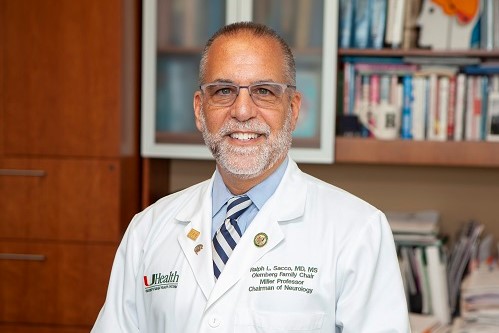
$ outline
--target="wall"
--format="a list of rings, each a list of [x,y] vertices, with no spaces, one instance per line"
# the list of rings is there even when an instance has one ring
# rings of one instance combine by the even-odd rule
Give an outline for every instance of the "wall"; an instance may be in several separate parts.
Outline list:
[[[499,236],[498,210],[499,202],[499,169],[395,166],[355,165],[323,165],[301,164],[301,169],[325,181],[336,185],[355,194],[383,210],[404,210],[427,209],[431,208],[439,210],[442,215],[441,229],[453,239],[463,222],[474,219],[486,225],[485,233],[493,233],[497,240]],[[210,177],[214,169],[214,161],[200,161],[172,160],[170,164],[170,191],[175,191]]]

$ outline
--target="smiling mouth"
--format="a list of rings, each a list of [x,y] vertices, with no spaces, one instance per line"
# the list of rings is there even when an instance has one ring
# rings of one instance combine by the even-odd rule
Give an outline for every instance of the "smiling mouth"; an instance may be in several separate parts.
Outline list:
[[[234,132],[236,133],[232,133],[229,135],[232,139],[243,140],[241,141],[246,141],[258,138],[261,134],[254,133],[250,133]]]

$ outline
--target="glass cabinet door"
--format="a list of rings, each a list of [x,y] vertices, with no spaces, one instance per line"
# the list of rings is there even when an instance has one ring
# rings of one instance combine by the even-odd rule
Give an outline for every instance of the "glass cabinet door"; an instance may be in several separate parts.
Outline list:
[[[303,96],[299,122],[293,136],[292,156],[297,162],[328,163],[333,162],[336,67],[336,54],[337,6],[334,1],[315,0],[144,0],[143,17],[142,155],[146,157],[192,158],[203,159],[212,158],[195,126],[192,101],[194,91],[198,89],[198,67],[202,48],[210,36],[226,23],[251,20],[271,26],[289,43],[295,56],[297,67],[297,85]]]
[[[290,46],[294,54],[296,63],[297,90],[301,92],[303,97],[297,127],[293,134],[293,148],[291,153],[295,160],[307,162],[332,162],[333,158],[334,122],[335,109],[336,47],[336,20],[333,8],[326,7],[331,5],[332,1],[320,0],[253,0],[252,17],[253,22],[266,24],[278,32]]]
[[[212,156],[204,146],[202,137],[195,125],[193,107],[193,94],[198,88],[198,71],[201,51],[209,37],[226,23],[226,0],[144,0],[143,15],[143,81],[142,122],[142,155],[151,157],[208,158]]]

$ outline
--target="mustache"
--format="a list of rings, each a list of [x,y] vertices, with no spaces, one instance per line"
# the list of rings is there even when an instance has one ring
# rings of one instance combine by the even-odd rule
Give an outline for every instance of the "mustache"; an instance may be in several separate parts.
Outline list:
[[[219,131],[219,135],[223,135],[224,136],[234,132],[244,131],[248,131],[269,136],[271,132],[270,126],[264,123],[262,123],[255,119],[251,119],[247,121],[242,122],[232,119],[226,121]]]

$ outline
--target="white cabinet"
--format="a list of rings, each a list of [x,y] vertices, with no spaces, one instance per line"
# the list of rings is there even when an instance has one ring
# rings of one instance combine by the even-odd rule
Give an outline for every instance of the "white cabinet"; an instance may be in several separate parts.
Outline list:
[[[228,23],[250,20],[268,25],[280,33],[292,48],[297,66],[297,86],[304,96],[299,124],[293,135],[293,146],[291,154],[295,161],[313,163],[329,163],[333,161],[334,149],[336,102],[337,7],[334,1],[316,0],[296,0],[291,2],[284,0],[256,0],[252,1],[234,0],[144,0],[143,7],[142,125],[141,152],[143,157],[170,158],[206,159],[212,158],[195,126],[192,103],[193,92],[198,89],[197,77],[201,50],[208,38],[219,28]]]

